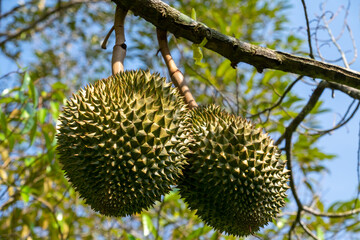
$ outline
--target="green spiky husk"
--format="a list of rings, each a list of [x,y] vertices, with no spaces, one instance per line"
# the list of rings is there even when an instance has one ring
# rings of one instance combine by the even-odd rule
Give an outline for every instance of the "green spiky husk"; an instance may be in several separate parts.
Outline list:
[[[127,71],[89,85],[77,92],[68,102],[59,118],[58,135],[57,133],[59,159],[68,178],[73,186],[93,209],[105,215],[116,216],[124,216],[138,213],[151,206],[165,194],[170,191],[170,186],[176,184],[185,163],[183,154],[186,149],[178,137],[180,133],[179,124],[186,108],[182,98],[174,88],[157,74],[153,74],[139,70],[137,71]]]
[[[268,136],[250,122],[230,114],[213,105],[196,108],[188,112],[188,117],[184,124],[187,128],[192,142],[190,149],[192,153],[188,155],[189,165],[185,168],[183,176],[178,186],[182,197],[192,210],[196,210],[196,214],[206,223],[221,232],[238,236],[245,236],[257,231],[273,219],[285,203],[288,178],[288,172],[285,168],[285,161],[280,160],[279,150]]]

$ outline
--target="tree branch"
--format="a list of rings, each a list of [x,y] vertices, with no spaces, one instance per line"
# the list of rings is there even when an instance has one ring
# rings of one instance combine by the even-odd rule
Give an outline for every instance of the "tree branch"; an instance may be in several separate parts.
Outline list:
[[[338,218],[342,218],[347,217],[360,213],[360,208],[351,210],[349,211],[341,212],[337,213],[319,212],[310,208],[306,206],[303,206],[303,210],[308,213],[312,214],[312,215],[321,217]]]
[[[194,20],[159,0],[135,0],[131,1],[121,0],[111,0],[136,14],[143,18],[162,30],[166,30],[172,33],[177,37],[182,37],[194,43],[199,43],[205,38],[207,38],[206,48],[218,53],[231,61],[233,66],[240,62],[244,62],[253,65],[260,72],[266,68],[279,70],[306,76],[313,78],[319,78],[331,82],[338,83],[355,88],[360,89],[360,73],[331,64],[326,63],[307,58],[265,48],[241,41],[233,37],[227,36],[201,23]]]
[[[296,129],[299,125],[315,106],[324,90],[326,83],[324,82],[320,82],[316,89],[314,91],[306,105],[305,105],[301,111],[286,128],[285,132],[279,138],[274,144],[278,145],[285,139],[283,138],[289,138],[287,137],[292,135],[292,134]]]

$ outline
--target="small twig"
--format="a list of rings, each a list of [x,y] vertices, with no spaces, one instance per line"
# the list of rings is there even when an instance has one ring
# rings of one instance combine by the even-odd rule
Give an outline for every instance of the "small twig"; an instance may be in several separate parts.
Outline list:
[[[107,47],[107,43],[110,36],[114,30],[114,25],[113,25],[105,37],[101,45],[102,50],[103,49],[106,49]]]
[[[64,236],[59,222],[56,215],[55,208],[55,207],[50,204],[50,203],[39,197],[34,196],[34,199],[38,201],[44,205],[46,209],[50,212],[54,219],[57,226],[58,231],[61,240],[64,240]]]
[[[169,73],[174,84],[179,90],[180,94],[185,97],[184,98],[185,102],[189,105],[190,108],[194,108],[198,106],[186,83],[183,75],[179,69],[177,67],[170,53],[170,52],[167,41],[167,32],[159,29],[158,27],[157,29],[157,37],[159,44],[160,50],[164,60],[167,66]]]
[[[325,28],[327,31],[332,42],[338,50],[342,58],[344,64],[346,68],[350,68],[346,57],[345,54],[341,48],[341,47],[337,42],[337,41],[334,36],[329,26],[330,21],[328,21],[326,20],[324,14],[322,17],[323,23],[324,21]]]
[[[305,0],[301,0],[304,10],[305,17],[307,28],[307,33],[309,48],[310,54],[309,52],[309,57],[313,59],[314,59],[313,51],[312,47],[311,38],[310,27],[309,20],[308,16],[307,11]]]
[[[117,6],[116,8],[114,25],[115,35],[115,44],[113,49],[112,62],[112,74],[114,75],[124,71],[124,61],[126,54],[126,47],[125,40],[124,25],[125,19],[127,12],[127,10],[123,10],[121,7]]]
[[[333,89],[335,89],[340,91],[346,94],[352,98],[360,100],[360,90],[350,87],[340,84],[327,82],[326,85],[326,87]]]
[[[299,208],[297,212],[296,218],[292,224],[288,233],[288,239],[291,240],[292,238],[292,233],[294,230],[297,224],[300,220],[301,216],[301,212],[302,212]]]
[[[256,114],[250,116],[250,118],[253,118],[258,116],[266,112],[271,112],[272,110],[280,105],[286,96],[289,91],[290,93],[290,91],[297,82],[303,78],[303,76],[300,76],[296,79],[289,85],[281,96],[276,103],[272,106],[268,108],[267,108],[260,112]]]
[[[349,112],[351,107],[356,100],[354,100],[343,117],[339,122],[339,123],[334,126],[333,128],[326,130],[314,130],[317,132],[309,134],[310,136],[317,135],[324,135],[340,128],[345,125],[352,119],[359,108],[360,106],[360,101],[357,105],[350,116],[346,119],[346,117]]]
[[[316,236],[316,235],[312,233],[310,229],[301,221],[299,221],[300,225],[308,235],[312,237],[313,239],[318,240],[320,239]]]
[[[333,213],[319,212],[310,208],[306,206],[303,206],[303,210],[306,212],[315,216],[321,217],[336,218],[341,218],[348,217],[352,215],[354,215],[360,213],[360,208],[338,213]]]
[[[319,84],[312,94],[309,100],[306,105],[305,105],[301,111],[293,120],[288,126],[285,131],[278,139],[275,144],[278,145],[283,141],[286,136],[288,136],[289,132],[294,132],[299,125],[310,112],[314,107],[318,101],[325,88],[326,83],[323,81],[319,83]]]

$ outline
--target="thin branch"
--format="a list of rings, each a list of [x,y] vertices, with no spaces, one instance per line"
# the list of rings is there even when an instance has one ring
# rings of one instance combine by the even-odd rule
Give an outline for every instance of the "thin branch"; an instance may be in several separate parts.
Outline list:
[[[114,26],[112,26],[112,27],[107,34],[102,43],[101,46],[102,49],[106,49],[107,47],[106,48],[108,40],[110,36],[114,30]]]
[[[22,8],[26,6],[34,3],[35,2],[37,1],[31,1],[29,2],[25,2],[27,3],[20,4],[17,6],[16,6],[7,12],[3,14],[2,15],[0,11],[0,18],[2,21],[2,19],[7,17],[13,14],[18,11]]]
[[[340,54],[344,64],[346,68],[350,68],[346,57],[344,52],[342,50],[340,46],[337,42],[337,41],[334,36],[329,26],[329,21],[326,21],[324,14],[322,18],[322,19],[324,23],[326,29],[332,42],[338,50]]]
[[[316,235],[312,233],[310,229],[301,221],[299,221],[300,225],[308,235],[312,237],[313,239],[318,240],[320,239],[316,236]]]
[[[307,8],[306,5],[305,0],[301,0],[303,6],[305,17],[307,28],[307,33],[309,48],[310,54],[309,52],[309,57],[313,59],[315,59],[313,53],[312,45],[311,41],[311,37],[310,28],[309,20],[307,12]]]
[[[291,240],[292,238],[292,233],[295,229],[297,224],[298,223],[300,222],[301,214],[302,210],[298,209],[295,220],[293,222],[288,233],[288,239]]]
[[[338,213],[320,212],[317,211],[310,208],[306,206],[303,206],[303,210],[308,213],[312,214],[312,215],[320,217],[337,218],[342,218],[347,217],[360,213],[360,208]]]
[[[114,75],[124,71],[124,61],[126,54],[126,48],[125,39],[124,26],[125,18],[127,14],[127,10],[122,9],[119,5],[116,8],[114,25],[115,35],[115,44],[113,48],[112,61],[112,74]]]
[[[339,90],[340,91],[346,94],[355,99],[356,99],[360,100],[360,90],[350,87],[343,85],[340,84],[327,82],[326,85],[326,87],[333,89]]]
[[[185,102],[189,105],[190,108],[194,108],[198,106],[193,96],[190,91],[189,87],[187,85],[183,75],[179,69],[177,67],[170,53],[170,52],[167,41],[167,35],[166,31],[163,31],[158,28],[157,29],[157,36],[161,53],[167,66],[169,73],[174,84],[179,90],[180,94],[185,97],[184,98]]]
[[[233,66],[240,62],[245,62],[254,66],[260,72],[266,68],[275,69],[306,76],[313,78],[320,78],[331,82],[335,82],[360,89],[360,73],[355,71],[331,64],[318,61],[308,58],[293,55],[286,53],[265,48],[241,41],[233,37],[227,36],[201,23],[194,20],[159,0],[135,0],[131,1],[119,0],[112,0],[115,2],[133,11],[135,15],[139,16],[150,22],[158,28],[171,32],[177,37],[182,37],[194,43],[199,43],[205,38],[207,39],[206,48],[218,53],[231,61]]]
[[[303,76],[300,76],[292,82],[285,90],[284,92],[275,104],[268,108],[267,108],[260,112],[253,115],[249,116],[250,118],[254,118],[266,112],[271,112],[272,110],[280,105],[286,96],[297,82],[303,78]]]
[[[289,135],[290,132],[294,132],[299,125],[310,112],[314,107],[318,101],[325,88],[326,83],[323,81],[324,82],[320,82],[316,89],[315,89],[306,105],[303,108],[299,114],[294,118],[280,138],[277,140],[275,144],[278,145],[283,141],[285,137]]]
[[[352,103],[350,106],[344,116],[339,122],[339,123],[334,126],[333,128],[326,130],[316,130],[316,133],[309,134],[310,136],[319,135],[324,135],[340,128],[348,123],[355,115],[360,106],[360,101],[355,108],[350,116],[346,119],[346,117],[352,105]]]
[[[54,219],[57,226],[58,231],[61,240],[64,240],[64,236],[62,231],[61,228],[60,224],[57,218],[55,210],[55,207],[54,207],[48,202],[40,197],[33,196],[36,200],[43,204],[48,211],[50,212]]]

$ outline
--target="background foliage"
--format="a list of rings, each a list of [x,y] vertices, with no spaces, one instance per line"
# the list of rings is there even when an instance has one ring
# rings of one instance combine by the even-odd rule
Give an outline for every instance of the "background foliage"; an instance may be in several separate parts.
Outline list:
[[[1,58],[5,66],[18,66],[18,70],[11,72],[1,66],[0,89],[0,197],[0,239],[190,239],[236,239],[231,236],[222,235],[204,224],[187,208],[175,189],[153,208],[140,214],[118,219],[106,217],[92,211],[83,201],[65,179],[56,155],[56,122],[65,99],[80,87],[110,75],[111,46],[108,50],[101,50],[100,43],[112,25],[115,6],[108,1],[76,0],[59,1],[51,0],[31,0],[20,4],[5,2],[6,11],[1,13],[0,21],[1,27],[0,36]],[[240,64],[236,70],[232,68],[229,61],[212,52],[170,36],[170,46],[199,104],[216,103],[229,111],[253,120],[276,140],[284,133],[286,127],[298,114],[309,98],[292,89],[287,92],[287,87],[300,81],[294,76],[278,71],[270,71],[260,74],[250,66]],[[270,48],[306,56],[302,51],[307,41],[289,32],[288,18],[289,0],[249,0],[245,1],[231,0],[219,1],[189,0],[181,1],[169,0],[168,3],[184,13],[214,28],[227,35]],[[360,206],[356,198],[343,202],[333,202],[324,206],[322,197],[317,194],[317,177],[327,173],[324,162],[336,156],[323,152],[317,145],[317,140],[325,134],[314,134],[313,128],[321,128],[317,117],[327,111],[320,100],[294,136],[292,153],[295,164],[297,184],[302,186],[299,194],[303,203],[320,212],[344,212]],[[134,66],[158,71],[163,75],[167,74],[161,59],[157,54],[157,44],[154,26],[140,18],[131,15],[127,19],[126,25],[128,49],[125,67],[129,69]],[[359,236],[360,228],[359,214],[350,214],[345,217],[328,218],[305,213],[300,220],[318,239],[325,239]],[[289,197],[287,206],[276,220],[250,239],[288,239],[289,231],[296,218],[297,207],[289,190]],[[302,226],[297,225],[294,231],[299,240],[310,238]],[[309,84],[318,84],[316,80],[308,79]],[[286,91],[281,104],[275,105]],[[109,45],[114,44],[111,38]]]

